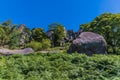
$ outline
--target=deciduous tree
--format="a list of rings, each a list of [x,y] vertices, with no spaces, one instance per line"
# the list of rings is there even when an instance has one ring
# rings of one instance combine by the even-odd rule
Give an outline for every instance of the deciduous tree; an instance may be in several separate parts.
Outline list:
[[[112,51],[112,53],[116,53],[117,51],[120,47],[120,14],[113,14],[109,13],[105,13],[97,17],[90,23],[81,25],[81,29],[83,29],[85,31],[90,31],[103,35],[107,42],[108,46],[108,53],[111,49]]]

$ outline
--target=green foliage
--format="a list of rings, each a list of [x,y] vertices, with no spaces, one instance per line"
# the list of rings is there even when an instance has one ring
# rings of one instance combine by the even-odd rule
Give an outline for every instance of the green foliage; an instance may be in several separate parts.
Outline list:
[[[54,23],[50,25],[49,26],[49,30],[52,30],[53,31],[53,35],[51,36],[52,38],[53,44],[51,45],[56,46],[60,46],[60,44],[64,37],[66,37],[65,28],[64,26],[58,23]]]
[[[47,35],[45,34],[43,29],[41,28],[36,28],[32,30],[32,38],[36,41],[41,42],[43,38],[44,39],[47,38]]]
[[[4,43],[5,37],[6,35],[4,30],[1,26],[0,28],[0,45],[1,47]]]
[[[119,38],[120,32],[120,14],[113,14],[109,13],[105,13],[97,17],[90,23],[81,25],[81,29],[83,29],[85,31],[90,31],[100,34],[104,37],[107,42],[108,46],[108,51],[109,53],[112,48],[112,53],[118,54],[117,53],[117,52],[120,47],[119,48],[120,44],[120,41],[119,43],[120,37]]]
[[[2,23],[3,26],[7,26],[11,25],[12,21],[10,20],[8,20]]]
[[[36,51],[42,50],[42,44],[40,42],[34,41],[32,41],[25,46],[28,47],[29,47]]]
[[[21,55],[15,55],[4,57],[6,56],[1,56],[0,59],[0,79],[3,80],[119,80],[120,78],[120,56],[110,55],[95,55],[91,57],[81,54],[76,54],[78,53],[72,54],[61,53],[57,54],[52,54],[33,53],[35,54],[30,54],[25,56]]]
[[[25,46],[28,47],[29,47],[36,51],[45,50],[51,47],[51,43],[49,39],[43,39],[42,42],[32,41]]]
[[[3,22],[0,26],[0,28],[4,30],[0,31],[0,33],[1,33],[3,37],[0,38],[2,40],[2,44],[0,43],[3,48],[5,44],[6,45],[9,46],[9,42],[13,42],[11,38],[13,37],[13,34],[17,34],[16,35],[18,34],[14,31],[16,31],[16,26],[18,25],[13,24],[12,26],[11,21],[12,20],[7,20],[9,21]],[[16,45],[15,47],[17,47]]]
[[[53,23],[49,25],[48,26],[48,30],[55,30],[57,26],[65,27],[61,24],[59,23]]]
[[[21,34],[17,31],[15,31],[11,33],[9,43],[8,41],[9,47],[10,49],[14,49],[18,47],[19,47],[20,43],[19,45],[20,40],[20,36]]]
[[[45,49],[47,49],[51,47],[51,41],[48,39],[43,39],[42,42],[42,47],[43,51]]]

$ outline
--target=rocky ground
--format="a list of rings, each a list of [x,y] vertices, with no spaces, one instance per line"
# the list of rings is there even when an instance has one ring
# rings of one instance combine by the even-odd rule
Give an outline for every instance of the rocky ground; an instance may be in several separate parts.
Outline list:
[[[35,52],[34,51],[33,49],[29,48],[22,49],[18,50],[12,50],[4,48],[0,48],[0,52],[2,55],[6,55],[17,54],[27,54]]]

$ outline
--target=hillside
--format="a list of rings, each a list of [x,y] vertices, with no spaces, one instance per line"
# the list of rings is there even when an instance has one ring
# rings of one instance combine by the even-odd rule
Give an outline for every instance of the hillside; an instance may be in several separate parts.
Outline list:
[[[21,55],[15,55],[4,57],[6,56],[0,56],[0,80],[120,80],[120,56],[114,55],[95,55],[91,57],[82,54],[78,54],[76,53],[70,55],[70,54],[63,53],[55,54],[56,53],[51,54],[47,53],[49,54],[33,53],[35,54],[30,54],[25,56]]]

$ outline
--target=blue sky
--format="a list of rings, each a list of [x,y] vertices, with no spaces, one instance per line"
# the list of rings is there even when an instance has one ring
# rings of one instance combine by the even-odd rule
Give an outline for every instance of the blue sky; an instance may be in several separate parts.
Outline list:
[[[11,19],[13,24],[18,24],[18,25],[23,23],[30,28],[39,27],[41,27],[45,29],[46,30],[48,29],[48,25],[55,22],[58,22],[62,24],[68,29],[74,29],[76,32],[79,28],[79,25],[85,23],[87,23],[91,21],[97,16],[105,12],[120,13],[120,0],[0,0],[0,22],[3,22],[9,19]]]

